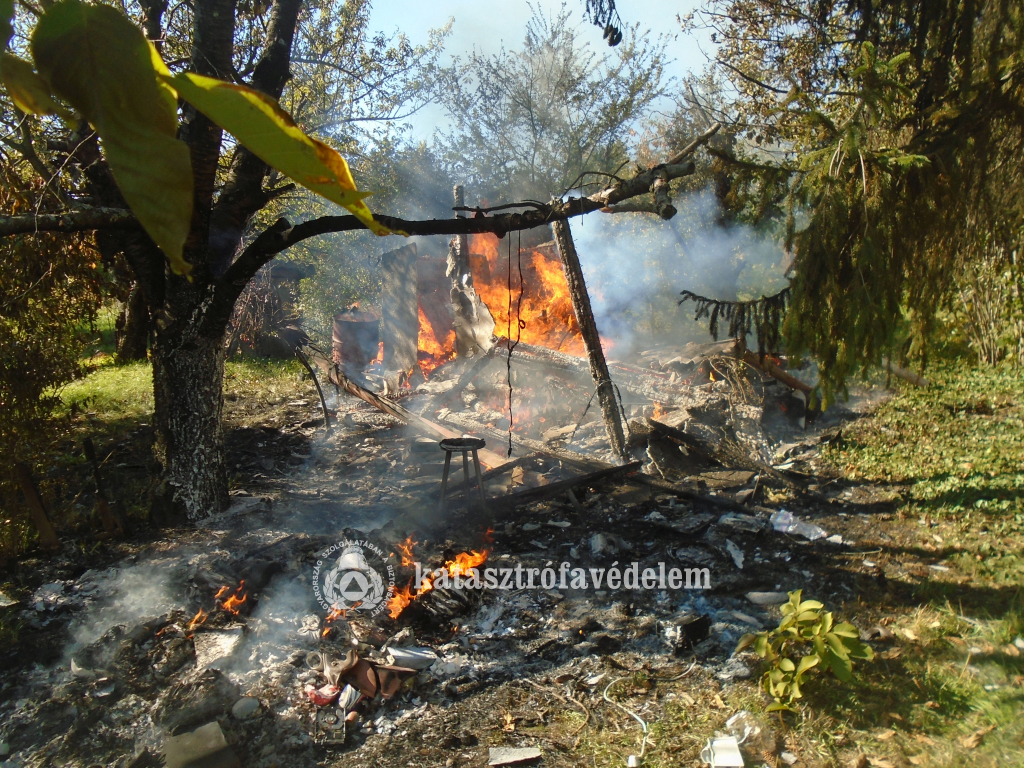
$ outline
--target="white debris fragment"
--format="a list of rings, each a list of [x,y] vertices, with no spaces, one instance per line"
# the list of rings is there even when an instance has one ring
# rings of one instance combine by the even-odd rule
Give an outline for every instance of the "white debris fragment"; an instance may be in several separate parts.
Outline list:
[[[501,747],[499,748],[489,748],[489,755],[488,766],[499,766],[508,765],[530,761],[539,760],[542,756],[540,749],[534,747],[518,748]]]
[[[727,539],[726,542],[726,548],[738,569],[743,569],[744,555],[741,549],[732,541]]]

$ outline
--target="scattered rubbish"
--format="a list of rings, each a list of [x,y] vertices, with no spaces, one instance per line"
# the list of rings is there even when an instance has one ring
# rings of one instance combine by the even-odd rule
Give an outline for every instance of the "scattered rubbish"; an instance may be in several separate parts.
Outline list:
[[[776,532],[799,535],[813,541],[823,538],[828,535],[826,531],[818,526],[804,521],[786,510],[779,510],[771,514],[770,522]]]
[[[769,728],[764,722],[747,710],[740,710],[726,721],[726,728],[729,734],[736,738],[737,744],[755,761],[765,754],[774,754],[776,747],[776,740]]]
[[[707,638],[710,632],[711,622],[710,616],[686,613],[674,620],[664,628],[664,635],[665,639],[676,655],[688,653],[694,645]]]
[[[531,761],[538,760],[543,756],[540,749],[534,747],[518,748],[501,747],[497,748],[491,747],[488,751],[488,766],[498,766],[509,765]]]
[[[522,530],[526,532],[532,532],[540,529],[541,528],[540,524],[534,523],[526,523],[522,525]]]
[[[826,537],[826,541],[832,544],[837,545],[842,545],[844,542],[843,538],[840,535],[837,534]]]
[[[338,708],[347,711],[352,709],[363,697],[361,693],[351,685],[346,685],[339,695],[338,702]]]
[[[757,518],[753,516],[735,512],[728,512],[719,518],[717,524],[719,527],[728,528],[741,532],[754,533],[760,533],[763,529],[763,525]]]
[[[787,751],[783,751],[780,755],[781,760],[788,765],[795,765],[798,761],[799,758],[793,753]]]
[[[176,736],[167,737],[163,750],[166,768],[182,768],[186,766],[201,765],[205,768],[241,768],[241,763],[228,745],[219,724],[215,721],[197,728],[193,731]]]
[[[242,628],[204,631],[194,633],[193,642],[195,649],[197,669],[217,668],[235,652],[242,638]]]
[[[589,541],[591,552],[594,557],[599,557],[606,555],[614,554],[618,549],[614,542],[614,537],[600,533],[596,533],[591,536]]]
[[[630,754],[627,759],[627,768],[639,768],[640,764],[640,759],[635,755]]]
[[[323,707],[330,705],[340,694],[340,690],[337,685],[328,684],[317,690],[313,685],[307,685],[305,689],[306,694],[316,706]]]
[[[420,670],[427,669],[438,660],[438,655],[431,650],[423,648],[393,648],[389,647],[388,650],[390,663],[397,666],[411,669]]]
[[[713,768],[743,768],[744,762],[736,738],[730,737],[719,737],[710,740],[700,753],[701,760],[708,764]]]
[[[239,720],[248,719],[254,716],[260,711],[261,707],[259,700],[254,697],[244,697],[235,702],[231,710],[232,716]]]
[[[1024,651],[1024,637],[1018,635],[1013,642],[1012,644],[1020,650]]]
[[[562,529],[565,529],[571,527],[571,523],[564,521],[555,521],[547,521],[546,525]]]
[[[18,601],[11,598],[2,592],[0,592],[0,609],[8,608],[17,605]]]
[[[770,606],[785,604],[789,598],[787,593],[779,592],[748,592],[746,595],[747,600],[756,605],[763,606]]]
[[[744,562],[744,554],[736,544],[730,540],[726,539],[726,548],[729,554],[732,558],[737,568],[742,570]]]
[[[930,569],[941,572],[950,572],[951,568],[941,565],[933,564],[928,566]]]

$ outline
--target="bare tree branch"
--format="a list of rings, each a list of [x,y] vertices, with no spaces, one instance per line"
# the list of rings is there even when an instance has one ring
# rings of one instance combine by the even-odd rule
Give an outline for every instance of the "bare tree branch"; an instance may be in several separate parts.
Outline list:
[[[134,229],[140,227],[131,210],[116,208],[93,207],[52,214],[30,214],[10,216],[0,216],[0,236],[7,236],[19,234],[47,232],[79,232],[100,229]]]

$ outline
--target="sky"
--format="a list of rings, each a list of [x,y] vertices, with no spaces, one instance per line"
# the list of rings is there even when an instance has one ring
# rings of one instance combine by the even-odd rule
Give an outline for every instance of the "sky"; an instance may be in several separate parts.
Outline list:
[[[371,15],[371,29],[390,34],[400,29],[413,44],[427,43],[428,29],[442,27],[451,17],[455,21],[445,49],[447,55],[463,57],[475,49],[484,53],[495,53],[504,45],[511,49],[520,48],[533,5],[548,14],[556,14],[562,5],[561,0],[504,0],[500,3],[475,0],[415,0],[374,0]],[[625,24],[639,23],[641,28],[676,37],[667,50],[673,59],[666,73],[681,79],[689,70],[702,71],[712,48],[707,33],[683,37],[676,16],[687,13],[699,6],[698,0],[618,0],[616,4],[620,16]],[[444,118],[440,108],[427,107],[413,118],[413,138],[428,139],[436,128],[443,124]],[[583,38],[589,40],[596,51],[607,50],[600,28],[587,23],[582,29]],[[567,7],[575,20],[583,22],[584,0],[567,0]]]

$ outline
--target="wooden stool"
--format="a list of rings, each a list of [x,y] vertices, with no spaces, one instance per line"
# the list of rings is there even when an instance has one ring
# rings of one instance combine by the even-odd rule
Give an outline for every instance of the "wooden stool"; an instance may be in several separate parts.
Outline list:
[[[445,511],[445,499],[451,459],[453,452],[461,452],[462,456],[467,498],[468,505],[470,485],[470,475],[468,453],[472,454],[476,475],[481,506],[485,504],[484,490],[478,455],[478,450],[484,448],[486,444],[483,439],[468,437],[448,438],[440,441],[439,446],[446,453],[445,457],[439,506],[440,511]]]

